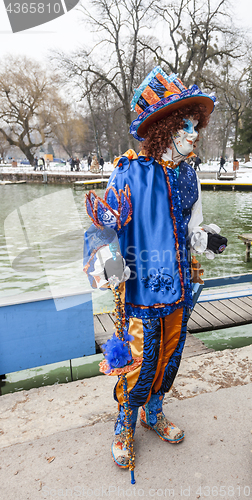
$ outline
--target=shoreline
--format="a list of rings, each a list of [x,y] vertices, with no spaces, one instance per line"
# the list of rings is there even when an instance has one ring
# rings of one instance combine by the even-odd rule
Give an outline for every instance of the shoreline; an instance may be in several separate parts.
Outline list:
[[[32,170],[21,171],[17,167],[17,171],[14,167],[7,171],[2,171],[0,165],[0,184],[5,185],[9,185],[13,183],[22,184],[22,183],[33,184],[51,184],[62,185],[66,184],[78,189],[79,188],[89,189],[89,181],[99,181],[97,184],[90,182],[91,189],[92,188],[106,187],[106,184],[113,170],[113,166],[109,172],[106,168],[102,173],[93,173],[89,171],[83,171],[75,172],[63,170],[50,170],[36,171]],[[215,178],[217,174],[216,170],[197,172],[201,185],[201,190],[213,190],[232,191],[236,190],[243,191],[252,191],[252,168],[245,171],[240,171],[238,176],[231,180],[228,179],[222,180]]]
[[[103,176],[99,173],[100,174],[95,174],[88,172],[54,172],[50,171],[18,172],[12,171],[14,172],[0,172],[0,181],[6,181],[17,182],[24,181],[29,184],[46,184],[73,184],[78,181],[83,181],[107,179],[110,177],[110,173],[104,173]]]

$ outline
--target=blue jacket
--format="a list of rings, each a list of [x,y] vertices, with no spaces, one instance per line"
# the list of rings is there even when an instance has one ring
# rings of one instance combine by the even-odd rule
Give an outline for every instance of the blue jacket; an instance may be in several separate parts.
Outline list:
[[[197,178],[194,169],[182,161],[176,170],[164,167],[153,159],[139,155],[138,159],[130,160],[126,157],[122,157],[109,180],[108,186],[112,186],[118,191],[128,185],[131,193],[132,213],[132,219],[124,229],[118,234],[121,252],[131,270],[130,279],[126,282],[125,303],[126,315],[144,318],[164,317],[172,312],[178,307],[191,306],[191,288],[189,264],[186,245],[187,229],[192,207],[198,198]],[[85,265],[95,248],[95,244],[88,248],[84,260]],[[113,209],[113,196],[108,195],[107,202]],[[98,230],[94,226],[89,230],[95,234]]]

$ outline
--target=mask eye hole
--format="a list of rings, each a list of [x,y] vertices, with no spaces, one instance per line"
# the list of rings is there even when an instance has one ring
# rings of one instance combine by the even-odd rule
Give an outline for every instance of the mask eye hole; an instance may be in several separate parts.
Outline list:
[[[193,131],[193,125],[191,121],[187,119],[184,119],[184,125],[183,129],[185,132],[192,133]]]

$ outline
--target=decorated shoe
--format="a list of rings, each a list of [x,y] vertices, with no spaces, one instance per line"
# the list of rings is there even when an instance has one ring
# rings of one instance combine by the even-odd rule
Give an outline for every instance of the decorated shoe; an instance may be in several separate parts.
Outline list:
[[[142,426],[155,431],[162,440],[172,443],[179,443],[184,439],[185,435],[183,430],[181,430],[175,425],[172,422],[168,421],[163,412],[157,414],[157,423],[152,426],[148,420],[148,412],[145,411],[145,407],[142,407],[140,414],[140,422]]]
[[[111,451],[112,457],[114,461],[119,467],[123,468],[127,468],[129,463],[129,457],[127,448],[126,443],[127,436],[127,432],[124,428],[119,435],[115,435],[115,436],[111,446]]]

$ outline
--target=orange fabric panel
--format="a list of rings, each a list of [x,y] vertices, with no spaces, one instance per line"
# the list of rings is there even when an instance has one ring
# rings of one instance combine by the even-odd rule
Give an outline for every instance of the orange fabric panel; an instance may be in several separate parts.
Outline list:
[[[142,319],[138,318],[130,318],[129,322],[129,326],[128,333],[134,336],[134,340],[130,344],[131,351],[133,357],[143,357],[144,340],[143,327]],[[127,381],[128,387],[128,392],[133,389],[138,379],[141,369],[142,363],[134,370],[126,374]],[[122,404],[124,399],[123,394],[123,384],[119,381],[116,387],[116,395],[119,403]]]
[[[168,82],[160,73],[157,73],[156,78],[163,84],[165,88],[168,88],[169,83]]]
[[[137,104],[136,103],[135,110],[138,114],[141,114],[143,111],[143,109]]]
[[[168,97],[171,94],[180,94],[181,92],[179,88],[173,83],[171,83],[173,82],[169,83],[167,87],[167,91],[165,92],[164,93],[164,97]]]
[[[146,101],[147,101],[149,105],[154,104],[159,101],[160,101],[160,99],[156,93],[148,86],[147,86],[142,93],[142,95]]]
[[[162,382],[164,374],[165,369],[168,363],[178,344],[181,332],[183,312],[183,308],[179,308],[170,315],[165,317],[163,321],[164,325],[164,335],[163,333],[164,340],[163,351],[163,355],[159,372],[157,377],[155,377],[154,392],[156,392],[160,389]]]

